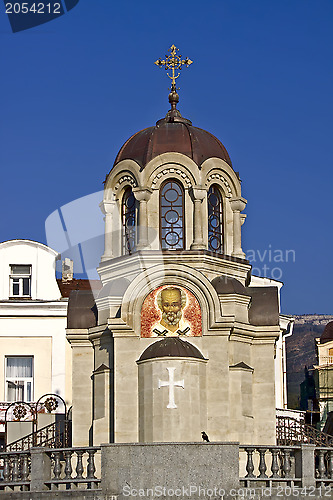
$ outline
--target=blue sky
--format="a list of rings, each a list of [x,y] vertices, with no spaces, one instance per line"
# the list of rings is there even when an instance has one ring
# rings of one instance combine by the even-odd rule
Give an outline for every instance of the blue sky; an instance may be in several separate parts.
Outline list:
[[[261,274],[278,277],[285,283],[282,293],[282,312],[291,314],[314,313],[332,313],[331,287],[333,270],[332,258],[333,236],[331,218],[332,193],[333,123],[333,4],[331,0],[221,0],[167,2],[143,1],[80,0],[76,7],[60,18],[39,27],[13,34],[2,3],[0,11],[1,61],[1,129],[0,240],[23,238],[46,242],[45,221],[52,212],[74,200],[101,190],[116,154],[125,140],[136,131],[151,125],[166,114],[169,82],[164,72],[153,64],[173,43],[194,62],[179,78],[181,112],[197,126],[208,130],[217,136],[227,148],[235,170],[240,172],[244,197],[248,200],[247,219],[243,228],[243,249],[251,253],[253,264]]]

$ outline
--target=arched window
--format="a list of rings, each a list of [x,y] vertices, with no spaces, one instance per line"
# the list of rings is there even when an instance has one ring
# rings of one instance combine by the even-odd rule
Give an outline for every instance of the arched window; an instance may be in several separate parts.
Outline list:
[[[215,252],[223,253],[223,205],[221,193],[219,188],[216,184],[209,187],[208,196],[208,249]]]
[[[184,192],[181,184],[174,180],[169,180],[163,184],[160,193],[160,228],[161,248],[167,250],[175,250],[184,249],[185,245],[184,214]]]
[[[136,251],[137,235],[137,226],[136,222],[137,216],[137,204],[131,187],[128,187],[125,191],[123,196],[122,203],[122,254],[131,254]]]

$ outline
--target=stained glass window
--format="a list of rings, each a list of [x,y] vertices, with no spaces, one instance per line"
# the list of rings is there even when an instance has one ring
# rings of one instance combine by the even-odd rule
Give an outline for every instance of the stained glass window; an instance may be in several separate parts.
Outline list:
[[[213,185],[209,188],[208,195],[208,249],[215,252],[223,253],[223,205],[221,193],[217,185]]]
[[[122,233],[122,240],[123,254],[131,254],[136,251],[137,233],[137,225],[136,221],[137,217],[137,203],[131,188],[129,186],[126,190],[123,196],[122,205],[122,224],[123,228]]]
[[[175,250],[184,249],[184,193],[181,184],[174,180],[170,180],[163,184],[160,194],[160,210],[161,228],[160,232],[161,236],[161,245],[162,249]]]

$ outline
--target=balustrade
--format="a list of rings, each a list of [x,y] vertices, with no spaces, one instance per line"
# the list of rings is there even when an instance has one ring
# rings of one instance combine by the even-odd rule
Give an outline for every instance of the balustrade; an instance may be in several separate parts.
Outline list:
[[[61,491],[78,489],[103,491],[103,485],[100,478],[100,459],[101,447],[63,448],[54,449],[42,447],[24,451],[0,452],[0,470],[3,474],[3,479],[0,483],[0,490],[9,492],[40,491],[45,488],[45,492],[55,490]],[[238,485],[248,487],[292,487],[296,488],[305,487],[329,488],[333,482],[333,448],[313,445],[291,446],[239,446],[235,444],[240,453],[241,476]],[[103,447],[102,452],[112,453],[112,443],[110,447]],[[237,469],[235,469],[235,480],[238,481]]]
[[[3,481],[0,482],[0,490],[13,491],[29,491],[31,461],[30,452],[26,451],[24,452],[7,453],[1,452],[0,455],[0,467],[3,473]]]
[[[333,483],[333,448],[321,447],[323,448],[315,448],[315,472],[316,484],[320,487],[331,484]]]
[[[241,480],[247,486],[252,482],[258,482],[267,484],[268,486],[273,483],[280,482],[284,484],[299,483],[301,479],[295,477],[294,467],[292,462],[294,462],[294,451],[298,449],[297,447],[282,447],[274,446],[270,447],[266,446],[241,446],[239,451],[246,451],[246,462],[245,469],[247,473]]]
[[[53,475],[50,480],[45,482],[46,486],[50,489],[72,489],[85,487],[88,489],[98,489],[100,481],[95,475],[96,469],[95,459],[96,453],[100,451],[100,447],[91,447],[89,448],[68,448],[62,449],[46,450],[47,454],[51,457],[52,465],[52,471]]]
[[[56,449],[36,448],[33,450],[38,450],[38,455],[44,454],[49,457],[50,469],[45,478],[38,478],[39,483],[43,483],[48,490],[67,490],[79,488],[88,489],[99,489],[100,479],[96,477],[96,454],[101,451],[99,447],[88,447],[86,448],[66,448]],[[31,468],[34,467],[34,458],[29,450],[25,451],[7,452],[0,452],[0,469],[3,473],[3,481],[0,481],[0,490],[11,491],[29,491],[31,484]]]

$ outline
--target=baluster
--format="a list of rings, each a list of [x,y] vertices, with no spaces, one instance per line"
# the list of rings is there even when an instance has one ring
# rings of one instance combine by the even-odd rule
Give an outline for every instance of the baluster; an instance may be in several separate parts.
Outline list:
[[[19,477],[19,459],[17,454],[15,454],[14,456],[13,454],[13,459],[12,476],[12,481],[14,482],[18,481]]]
[[[24,454],[22,457],[22,461],[21,476],[21,480],[23,481],[27,481],[28,479],[29,472],[28,459],[28,454]]]
[[[246,467],[247,475],[244,477],[249,478],[255,477],[253,473],[254,469],[253,458],[253,453],[255,450],[255,448],[246,448],[247,456],[247,463]]]
[[[9,482],[10,480],[10,460],[9,455],[5,455],[4,458],[4,467],[3,472],[4,482]]]
[[[76,478],[74,479],[82,479],[83,477],[83,470],[84,472],[82,457],[84,452],[82,451],[84,450],[78,450],[76,451],[77,457],[76,474]]]
[[[280,477],[278,473],[280,469],[278,462],[278,456],[279,450],[275,448],[270,449],[272,456],[271,472],[272,472],[271,478],[276,478]]]
[[[257,477],[262,478],[267,478],[266,472],[267,468],[265,461],[265,454],[267,450],[265,449],[259,449],[260,459],[259,467],[260,475]]]
[[[333,479],[333,450],[329,450],[328,455],[328,465],[327,469],[328,474],[328,478]]]
[[[286,478],[290,477],[291,466],[290,459],[290,450],[286,449],[284,449],[283,466],[283,474]]]
[[[325,452],[325,451],[321,449],[319,450],[318,451],[318,469],[320,479],[325,477],[325,472],[326,470],[324,458]]]
[[[94,462],[94,457],[96,450],[88,450],[88,459],[87,474],[87,478],[90,479],[96,479],[95,474],[95,470],[96,470]]]
[[[53,452],[54,462],[53,475],[54,473],[54,479],[56,479],[56,480],[60,479],[61,471],[61,461],[60,463],[61,452],[55,451],[57,452]]]
[[[72,473],[72,462],[71,464],[72,452],[70,451],[65,451],[64,453],[66,462],[65,465],[65,479],[71,479]]]

